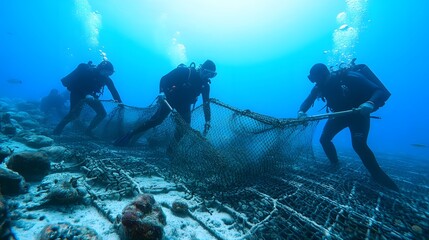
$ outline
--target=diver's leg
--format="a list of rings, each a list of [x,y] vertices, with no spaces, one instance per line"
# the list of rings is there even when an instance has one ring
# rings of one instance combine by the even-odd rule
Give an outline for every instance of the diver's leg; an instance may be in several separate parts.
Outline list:
[[[143,123],[123,136],[115,140],[113,144],[117,146],[125,146],[129,144],[131,142],[137,141],[137,140],[143,133],[149,129],[154,127],[162,123],[171,111],[167,105],[163,103],[161,103],[158,108],[154,115],[147,121]]]
[[[54,136],[55,135],[57,135],[61,134],[65,126],[74,119],[73,113],[70,111],[67,115],[62,118],[62,119],[57,125],[53,131]]]
[[[141,134],[143,133],[149,129],[159,125],[160,124],[166,119],[170,112],[170,110],[166,104],[162,103],[160,103],[159,107],[155,113],[150,119],[143,123],[133,130],[134,134]]]
[[[182,103],[179,103],[175,105],[175,109],[177,110],[177,113],[173,115],[173,119],[175,123],[175,127],[174,138],[170,142],[166,150],[166,154],[169,156],[173,156],[179,145],[178,144],[180,140],[181,140],[189,127],[191,118],[191,113],[190,108],[191,110],[191,105]]]
[[[62,131],[67,124],[75,119],[79,116],[83,106],[84,102],[84,97],[78,94],[72,93],[71,92],[70,99],[70,109],[69,113],[65,116],[63,118],[53,131],[53,134],[57,135],[61,134]]]
[[[347,126],[345,117],[341,118],[339,118],[329,119],[325,125],[322,133],[320,138],[320,142],[326,155],[332,164],[338,164],[339,161],[336,149],[333,143],[332,144],[332,140],[335,136],[337,134]]]
[[[182,105],[177,107],[177,110],[180,115],[187,124],[190,125],[191,119],[191,105],[185,104]]]
[[[85,132],[86,134],[91,135],[92,135],[92,130],[97,127],[100,122],[105,118],[107,114],[101,102],[97,99],[89,99],[91,100],[86,100],[87,104],[96,112],[96,115],[92,120]]]
[[[355,151],[357,153],[364,165],[370,173],[374,180],[378,183],[393,190],[398,191],[399,189],[393,181],[380,167],[376,159],[374,154],[367,144],[367,138],[369,133],[370,125],[370,118],[366,116],[361,116],[359,115],[355,117],[350,125],[350,129],[352,140],[352,144]]]
[[[177,141],[178,143],[185,133],[186,129],[190,126],[191,118],[191,105],[186,104],[182,104],[176,107],[177,111],[179,114],[180,115],[176,117],[180,117],[183,119],[176,119],[176,128],[174,138],[175,136],[176,143]]]

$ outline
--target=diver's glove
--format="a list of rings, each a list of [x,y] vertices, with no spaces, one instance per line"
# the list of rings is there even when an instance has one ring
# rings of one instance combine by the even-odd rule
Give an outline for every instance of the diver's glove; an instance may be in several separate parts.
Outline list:
[[[299,119],[306,118],[307,116],[307,114],[303,111],[299,111],[297,115],[298,120]]]
[[[368,115],[373,112],[375,107],[374,108],[374,103],[370,101],[368,101],[362,104],[358,107],[359,112],[363,115]]]

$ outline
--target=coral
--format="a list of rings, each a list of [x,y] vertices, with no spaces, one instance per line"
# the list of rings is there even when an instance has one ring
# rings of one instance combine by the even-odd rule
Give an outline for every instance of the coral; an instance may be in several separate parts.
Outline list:
[[[72,183],[73,178],[72,180],[68,181],[62,181],[57,183],[51,188],[49,193],[48,195],[48,199],[53,203],[65,204],[70,203],[74,203],[80,200],[82,198],[81,197],[76,187],[74,187]]]
[[[44,227],[39,235],[37,239],[40,240],[63,239],[71,239],[92,240],[101,240],[97,233],[92,229],[87,227],[79,226],[75,226],[68,223],[60,223],[56,224],[51,224]]]
[[[141,211],[145,214],[147,214],[151,212],[152,211],[152,207],[155,203],[155,200],[153,196],[148,194],[142,194],[144,195],[139,195],[135,201],[134,200],[134,205]]]
[[[184,215],[188,213],[188,206],[186,202],[179,200],[173,201],[171,209],[174,214],[180,215]]]
[[[137,197],[133,202],[126,206],[122,212],[121,220],[123,233],[126,239],[131,240],[140,239],[149,240],[153,240],[162,239],[164,232],[163,228],[166,223],[166,218],[160,206],[156,202],[153,196],[149,194],[142,194]]]

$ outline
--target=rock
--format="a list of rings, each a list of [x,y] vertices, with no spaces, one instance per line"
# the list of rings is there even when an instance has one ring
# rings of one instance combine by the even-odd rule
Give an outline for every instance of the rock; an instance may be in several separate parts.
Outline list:
[[[3,163],[4,159],[10,155],[11,153],[10,149],[0,146],[0,163]]]
[[[5,113],[1,115],[0,116],[0,132],[1,132],[6,135],[12,135],[16,134],[17,130],[17,129],[12,122],[11,115],[10,113]]]
[[[12,232],[11,231],[11,226],[9,216],[5,202],[4,203],[3,199],[0,199],[0,238],[3,239],[16,239]]]
[[[187,203],[182,200],[175,200],[172,204],[172,205],[171,209],[174,214],[181,216],[186,215],[188,212],[189,207],[188,207]]]
[[[25,135],[23,138],[23,143],[30,147],[35,148],[40,148],[50,146],[54,143],[54,140],[50,138],[43,135],[36,135],[30,134],[32,135]]]
[[[3,134],[2,133],[0,130],[0,143],[3,143],[8,141],[9,139],[9,137]]]
[[[44,227],[37,238],[39,240],[63,239],[72,239],[93,240],[101,240],[100,236],[98,235],[96,231],[90,228],[82,226],[76,226],[69,223],[65,223],[50,224]]]
[[[39,127],[39,123],[31,119],[26,119],[22,121],[21,120],[20,125],[22,125],[23,127],[30,128],[37,128]]]
[[[70,151],[67,150],[67,148],[60,146],[47,146],[49,147],[44,147],[39,149],[39,152],[43,152],[47,154],[51,162],[60,162],[71,155]]]
[[[4,124],[9,124],[13,123],[11,121],[11,114],[9,113],[5,113],[0,116],[0,121]]]
[[[220,218],[225,225],[232,225],[234,222],[235,224],[235,222],[234,218],[229,215],[229,214],[224,213],[222,214],[223,213],[219,214],[220,216]]]
[[[2,127],[2,128],[1,132],[7,135],[12,135],[16,134],[17,130],[16,127],[11,124],[4,124]]]
[[[150,240],[162,240],[164,233],[164,229],[163,229],[166,224],[166,218],[160,206],[155,201],[154,197],[149,194],[144,194],[137,197],[133,202],[126,206],[122,212],[121,222],[120,229],[120,235],[125,235],[120,239],[135,240],[139,239]]]
[[[23,101],[15,104],[17,110],[22,111],[19,113],[25,112],[23,113],[30,112],[34,112],[34,111],[39,109],[37,102],[33,102]]]
[[[31,118],[31,117],[27,112],[21,111],[19,112],[17,112],[11,115],[11,117],[19,122],[26,120],[32,119]]]
[[[8,103],[7,102],[6,103],[4,99],[0,99],[0,112],[6,112],[10,110],[10,107]]]
[[[0,168],[0,178],[1,194],[6,195],[17,195],[17,194],[25,192],[25,182],[22,176],[15,172],[5,168],[1,167]]]
[[[14,225],[14,229],[15,227],[18,228],[25,230],[23,231],[27,231],[30,230],[33,226],[34,228],[35,223],[21,219],[19,219],[13,223]]]
[[[7,167],[12,170],[17,172],[24,177],[26,181],[39,181],[43,179],[43,177],[49,174],[50,168],[50,162],[46,153],[40,152],[34,152],[27,151],[21,152],[11,155],[7,163]]]

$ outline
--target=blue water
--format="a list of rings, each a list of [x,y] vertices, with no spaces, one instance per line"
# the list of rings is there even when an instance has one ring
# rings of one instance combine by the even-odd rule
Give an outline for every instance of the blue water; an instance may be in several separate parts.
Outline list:
[[[312,87],[306,77],[311,66],[318,61],[333,65],[357,57],[357,63],[367,63],[392,93],[392,97],[383,108],[375,113],[382,120],[373,120],[369,143],[375,151],[418,156],[428,160],[429,154],[429,118],[426,112],[429,98],[427,92],[429,86],[427,72],[429,65],[428,30],[427,26],[429,3],[422,1],[396,1],[354,0],[346,1],[330,0],[322,1],[262,0],[230,1],[226,0],[194,1],[159,0],[101,1],[79,0],[69,1],[47,0],[31,1],[23,0],[0,1],[0,97],[22,98],[34,101],[48,94],[51,88],[65,89],[61,86],[59,79],[69,73],[77,64],[91,60],[98,64],[103,54],[114,64],[116,72],[112,77],[125,104],[136,106],[148,106],[157,95],[159,79],[179,63],[201,63],[208,58],[216,61],[219,75],[212,81],[212,96],[231,105],[280,118],[296,116],[297,109]],[[344,132],[335,139],[337,145],[345,149],[351,149],[348,133]],[[309,114],[318,114],[324,103],[317,102]],[[111,99],[107,90],[104,98]]]

